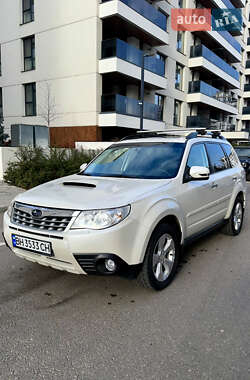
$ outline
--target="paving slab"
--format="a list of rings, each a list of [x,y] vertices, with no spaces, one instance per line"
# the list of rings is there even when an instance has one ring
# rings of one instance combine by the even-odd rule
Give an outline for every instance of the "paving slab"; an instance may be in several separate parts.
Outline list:
[[[14,186],[10,186],[5,183],[1,181],[0,182],[0,212],[4,212],[8,207],[10,203],[16,196],[17,195],[25,191],[25,190]]]

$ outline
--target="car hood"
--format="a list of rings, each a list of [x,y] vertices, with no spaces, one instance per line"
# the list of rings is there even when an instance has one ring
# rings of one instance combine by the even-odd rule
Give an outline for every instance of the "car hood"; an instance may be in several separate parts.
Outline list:
[[[15,200],[19,202],[37,206],[77,210],[85,210],[107,208],[113,208],[129,204],[150,194],[157,189],[167,185],[171,180],[168,179],[162,180],[130,179],[105,177],[90,177],[78,175],[64,177],[41,185],[16,196]]]

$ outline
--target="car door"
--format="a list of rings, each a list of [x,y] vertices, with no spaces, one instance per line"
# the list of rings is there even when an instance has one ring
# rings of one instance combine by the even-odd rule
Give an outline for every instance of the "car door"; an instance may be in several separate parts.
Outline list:
[[[218,222],[224,219],[227,211],[234,186],[234,177],[232,174],[231,167],[227,157],[224,152],[220,143],[218,142],[208,142],[205,144],[209,160],[211,173],[210,178],[211,184],[212,202],[210,206],[211,216],[211,222],[214,223]]]
[[[212,224],[211,219],[212,209],[211,211],[211,206],[215,200],[215,195],[211,188],[212,186],[212,179],[198,180],[191,179],[189,175],[190,168],[193,166],[201,166],[209,168],[209,162],[204,143],[194,143],[191,147],[187,160],[183,179],[183,183],[178,196],[178,201],[181,206],[185,216],[186,232],[187,237],[194,235],[208,228]]]

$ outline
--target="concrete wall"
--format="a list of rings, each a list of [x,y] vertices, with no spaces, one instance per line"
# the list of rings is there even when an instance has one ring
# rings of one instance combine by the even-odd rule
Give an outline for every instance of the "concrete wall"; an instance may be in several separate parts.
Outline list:
[[[3,97],[5,126],[9,129],[10,125],[14,123],[46,125],[46,121],[40,116],[44,113],[44,105],[47,99],[46,82],[50,83],[52,94],[55,100],[56,108],[56,119],[52,122],[52,126],[97,126],[97,116],[100,110],[100,102],[101,80],[98,70],[98,61],[100,57],[101,22],[98,16],[99,0],[88,1],[74,0],[74,7],[69,0],[35,0],[35,21],[24,25],[20,25],[22,19],[21,0],[12,0],[10,1],[2,1],[0,7],[0,39],[2,62],[2,76],[0,76],[0,85],[3,89]],[[35,34],[36,69],[28,72],[23,72],[23,53],[22,38]],[[37,117],[25,117],[24,92],[23,83],[37,82]]]

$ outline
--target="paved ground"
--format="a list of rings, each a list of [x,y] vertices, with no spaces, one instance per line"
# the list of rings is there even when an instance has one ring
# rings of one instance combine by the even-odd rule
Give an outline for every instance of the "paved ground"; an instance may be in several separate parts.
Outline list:
[[[188,249],[181,265],[176,279],[168,289],[159,293],[142,289],[133,281],[116,278],[90,278],[63,273],[21,260],[13,255],[4,246],[0,248],[0,379],[68,379],[103,379],[218,380],[250,380],[250,252],[249,237],[250,213],[248,207],[244,229],[239,237],[233,238],[225,236],[217,232],[197,243]]]
[[[2,212],[7,209],[8,206],[12,199],[18,194],[24,191],[24,190],[13,186],[9,186],[1,181],[0,182],[0,212]]]

